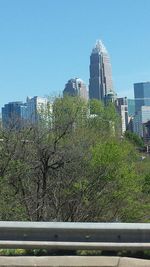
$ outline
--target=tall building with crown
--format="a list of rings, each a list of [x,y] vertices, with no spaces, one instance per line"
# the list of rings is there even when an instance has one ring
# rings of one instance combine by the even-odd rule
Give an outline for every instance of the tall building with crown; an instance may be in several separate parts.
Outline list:
[[[90,70],[89,89],[89,98],[92,99],[105,100],[107,96],[107,95],[111,94],[115,95],[114,91],[113,90],[112,73],[110,59],[109,55],[105,47],[101,41],[97,41],[95,46],[92,51],[90,58]]]

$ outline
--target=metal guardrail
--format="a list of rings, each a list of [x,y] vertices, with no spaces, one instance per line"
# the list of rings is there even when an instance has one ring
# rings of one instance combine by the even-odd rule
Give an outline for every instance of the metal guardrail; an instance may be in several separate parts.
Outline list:
[[[63,249],[72,250],[83,249],[116,250],[120,250],[124,249],[129,250],[143,250],[150,249],[150,223],[84,223],[42,222],[0,222],[0,248],[36,248],[59,249]]]

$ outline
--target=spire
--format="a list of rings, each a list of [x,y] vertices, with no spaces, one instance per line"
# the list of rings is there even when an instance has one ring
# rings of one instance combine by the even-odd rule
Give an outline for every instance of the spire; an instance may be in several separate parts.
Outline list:
[[[101,40],[97,40],[96,43],[95,47],[93,48],[92,53],[98,53],[96,52],[103,53],[108,53],[104,45]]]

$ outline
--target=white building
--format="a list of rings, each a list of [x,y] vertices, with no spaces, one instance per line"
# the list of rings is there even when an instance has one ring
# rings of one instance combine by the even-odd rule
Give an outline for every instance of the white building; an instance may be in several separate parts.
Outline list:
[[[121,128],[122,134],[127,130],[128,122],[128,109],[127,98],[125,97],[120,97],[122,98],[117,98],[117,108],[119,115],[120,113],[121,121]]]
[[[37,123],[42,116],[44,116],[45,113],[47,109],[48,102],[47,98],[35,96],[32,98],[27,97],[27,121],[31,122],[32,123]]]

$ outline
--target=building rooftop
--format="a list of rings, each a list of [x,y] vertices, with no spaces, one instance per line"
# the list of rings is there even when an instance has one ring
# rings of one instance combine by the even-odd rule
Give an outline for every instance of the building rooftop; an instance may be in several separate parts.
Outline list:
[[[96,43],[95,47],[93,48],[92,53],[108,53],[106,48],[102,42],[101,40],[97,40]]]

